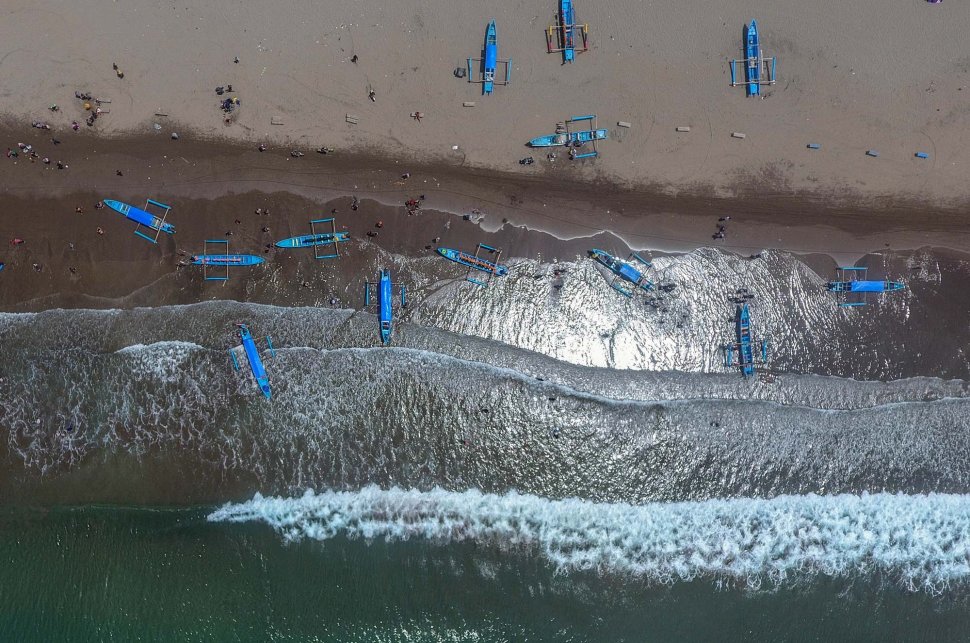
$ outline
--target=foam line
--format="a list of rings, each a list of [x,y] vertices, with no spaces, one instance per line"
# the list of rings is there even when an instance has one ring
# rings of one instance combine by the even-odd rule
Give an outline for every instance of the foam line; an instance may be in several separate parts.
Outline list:
[[[393,541],[420,538],[439,543],[475,541],[503,548],[537,549],[562,571],[587,570],[638,577],[654,583],[669,583],[707,577],[739,580],[754,586],[792,582],[818,574],[835,577],[872,573],[887,576],[909,590],[937,593],[970,577],[970,496],[937,494],[923,495],[876,494],[825,496],[783,496],[771,499],[740,499],[641,505],[595,503],[575,499],[553,500],[513,492],[502,495],[468,491],[382,489],[372,485],[355,492],[308,492],[300,498],[265,498],[258,494],[248,502],[226,505],[207,516],[213,522],[263,522],[275,528],[286,540],[313,539],[324,540],[339,536]]]

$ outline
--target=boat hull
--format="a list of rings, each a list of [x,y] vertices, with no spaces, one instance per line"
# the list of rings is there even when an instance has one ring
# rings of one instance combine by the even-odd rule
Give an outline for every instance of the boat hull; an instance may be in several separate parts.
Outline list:
[[[336,233],[327,233],[304,235],[284,239],[275,243],[275,247],[286,248],[303,248],[349,241],[349,233],[345,232],[338,232]]]
[[[757,29],[756,21],[753,19],[747,29],[746,44],[746,79],[748,83],[748,95],[760,95],[761,63],[759,36]]]
[[[597,130],[574,132],[567,134],[552,134],[535,138],[529,142],[529,146],[534,148],[564,146],[576,145],[593,141],[608,140],[608,129],[597,129]]]
[[[125,216],[126,218],[151,229],[169,234],[175,234],[175,228],[172,224],[163,222],[160,218],[144,210],[116,200],[107,199],[102,202],[108,207]]]
[[[254,255],[239,254],[219,255],[197,255],[192,257],[191,262],[192,265],[229,266],[251,266],[260,264],[264,262],[264,258]]]
[[[441,256],[449,260],[483,272],[494,274],[496,276],[503,276],[507,275],[508,270],[506,266],[494,263],[474,256],[464,252],[448,248],[438,248],[437,251]]]

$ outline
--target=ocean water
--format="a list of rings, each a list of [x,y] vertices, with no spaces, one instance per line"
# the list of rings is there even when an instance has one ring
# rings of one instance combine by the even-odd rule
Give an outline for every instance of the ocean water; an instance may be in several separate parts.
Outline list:
[[[801,582],[754,588],[741,583],[716,583],[703,579],[657,584],[591,571],[562,571],[540,552],[521,543],[511,547],[469,539],[457,541],[337,534],[326,538],[281,539],[273,529],[259,522],[212,522],[212,508],[161,509],[92,506],[43,510],[7,509],[0,511],[0,559],[4,572],[0,587],[0,627],[4,640],[19,641],[224,641],[419,642],[504,642],[701,641],[964,640],[970,618],[965,592],[954,590],[940,595],[922,591],[912,592],[877,576],[817,577]]]
[[[970,572],[970,397],[965,341],[955,327],[966,266],[922,252],[885,261],[884,270],[905,271],[908,291],[861,310],[840,310],[824,292],[823,280],[796,257],[775,252],[753,261],[709,250],[655,260],[653,280],[673,287],[630,301],[609,290],[593,262],[512,262],[512,275],[485,290],[443,278],[429,261],[396,259],[395,271],[414,285],[391,347],[379,347],[374,316],[340,308],[294,308],[227,302],[128,310],[55,310],[32,314],[0,314],[0,562],[0,634],[4,640],[137,640],[546,641],[926,639],[959,640],[969,615],[964,599]],[[732,297],[741,287],[755,292],[754,333],[771,338],[772,362],[753,379],[720,367],[720,345],[731,340]],[[272,339],[278,354],[267,361],[274,400],[264,401],[248,373],[232,371],[227,353],[237,321]]]

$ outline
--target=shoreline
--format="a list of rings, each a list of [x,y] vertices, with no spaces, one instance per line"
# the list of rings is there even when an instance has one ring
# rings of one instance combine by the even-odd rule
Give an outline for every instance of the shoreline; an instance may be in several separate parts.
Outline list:
[[[532,179],[353,153],[314,154],[294,159],[276,146],[261,152],[238,144],[200,140],[187,134],[177,141],[155,136],[127,139],[104,139],[87,133],[64,137],[59,145],[51,145],[46,131],[0,128],[0,144],[31,143],[38,154],[67,162],[65,171],[20,157],[0,159],[0,178],[5,196],[0,234],[28,240],[23,247],[0,246],[0,261],[6,261],[0,304],[6,310],[36,309],[36,305],[90,305],[88,296],[152,304],[133,294],[175,272],[178,252],[199,253],[202,240],[232,233],[232,250],[284,254],[265,244],[304,232],[308,221],[337,209],[337,223],[358,243],[405,256],[421,256],[436,237],[455,247],[473,248],[480,241],[503,247],[507,258],[571,259],[596,246],[622,256],[631,250],[677,255],[709,246],[744,257],[770,248],[796,254],[823,275],[865,256],[928,248],[962,254],[970,247],[970,229],[963,224],[963,211],[888,200],[851,207],[796,197],[760,194],[749,199],[724,199],[707,195],[677,196],[630,190],[604,184],[578,184],[553,176]],[[154,247],[130,234],[128,222],[109,211],[92,209],[97,200],[116,197],[139,206],[147,196],[174,205],[170,218],[179,232]],[[294,261],[272,268],[299,284],[314,261],[294,254]],[[84,268],[80,275],[33,275],[29,265],[36,262],[66,273],[69,266]],[[360,262],[344,261],[336,271],[348,282],[359,276]],[[719,218],[729,216],[727,240],[712,240]],[[425,196],[417,216],[409,216],[403,202]],[[254,215],[258,206],[272,210],[269,218]],[[354,196],[361,202],[358,212],[349,207]],[[293,296],[293,283],[278,296]],[[320,300],[298,296],[305,305]],[[193,287],[197,297],[204,297],[205,289]],[[247,299],[245,288],[232,298]],[[96,227],[104,228],[104,236],[93,234]],[[22,285],[14,275],[27,273]],[[877,220],[881,230],[868,232]],[[381,219],[387,228],[372,228]]]

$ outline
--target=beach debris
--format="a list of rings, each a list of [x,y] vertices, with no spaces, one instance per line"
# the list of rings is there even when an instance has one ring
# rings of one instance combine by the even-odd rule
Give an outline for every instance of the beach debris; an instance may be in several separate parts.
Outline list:
[[[529,165],[533,164],[535,161],[534,157],[528,156],[530,157],[526,157],[519,160],[519,164],[522,165]]]
[[[51,129],[49,125],[45,123],[37,121],[33,121],[35,122],[32,122],[32,127],[39,129],[43,129],[47,130]]]
[[[290,152],[290,156],[294,158],[299,158],[304,156],[303,152],[296,150],[294,150]]]
[[[454,71],[454,76],[459,79],[467,77],[466,76],[466,69],[463,67],[457,67]]]
[[[162,128],[162,126],[158,123],[154,123],[153,125],[153,129],[156,131],[160,131]]]
[[[922,152],[916,152],[915,155],[916,158],[924,159],[928,159],[929,157],[928,153]]]
[[[877,157],[879,156],[879,152],[875,150],[871,149],[866,151],[866,155],[872,157]]]
[[[368,97],[372,102],[376,102],[376,92],[372,89],[368,91]]]
[[[420,122],[423,117],[423,113],[419,111],[415,111],[410,113],[411,118],[415,120],[420,123]]]
[[[178,133],[176,132],[172,132],[170,137],[171,137],[172,140],[179,140],[180,137]]]
[[[809,143],[807,146],[808,149],[817,150],[821,148],[820,144],[816,143]]]
[[[88,92],[83,92],[75,91],[75,95],[76,99],[88,101],[92,100],[92,94]]]
[[[622,121],[618,121],[617,124],[618,127],[626,128],[630,128],[632,127],[631,123]]]
[[[264,152],[267,148],[265,144],[260,144],[257,149],[258,149],[259,152]]]
[[[691,128],[688,126],[677,126],[674,131],[684,133],[690,132]]]
[[[279,117],[271,117],[270,121],[272,126],[273,125],[281,126],[285,124],[284,123],[283,119]]]
[[[734,138],[740,139],[744,139],[746,138],[746,134],[745,133],[737,132],[732,132],[731,136]]]
[[[357,64],[359,59],[357,54],[356,56],[356,54],[351,57],[351,62],[355,64]]]
[[[345,116],[345,120],[347,123],[356,125],[359,121],[359,117],[355,115],[347,114]]]
[[[240,62],[238,57],[234,57],[233,62],[233,63],[238,64]]]
[[[326,155],[334,152],[334,148],[325,146],[323,147],[317,148],[316,152],[320,154]]]
[[[113,63],[112,67],[116,74],[119,79],[123,79],[124,77],[124,72],[120,69],[116,63]]]
[[[474,101],[464,101],[462,104],[463,107],[474,107],[476,106],[476,102]]]

